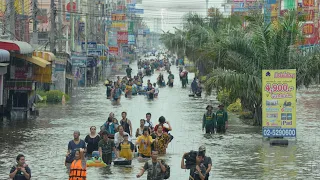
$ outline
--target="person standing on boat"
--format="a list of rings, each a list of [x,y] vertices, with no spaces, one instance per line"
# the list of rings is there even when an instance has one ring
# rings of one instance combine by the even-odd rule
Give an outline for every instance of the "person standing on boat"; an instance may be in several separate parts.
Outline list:
[[[217,107],[219,107],[219,109],[216,113],[217,125],[217,133],[225,133],[227,128],[228,128],[228,113],[224,110],[224,106],[225,105],[221,104]]]
[[[206,133],[209,134],[214,134],[215,132],[216,124],[216,120],[215,113],[213,111],[213,107],[210,105],[209,104],[206,108],[207,111],[203,116],[202,130],[206,129]]]
[[[90,129],[90,134],[89,134],[85,137],[85,141],[87,144],[87,156],[91,156],[93,151],[98,151],[98,142],[100,141],[100,137],[96,132],[96,128],[95,126],[91,126]]]
[[[120,123],[123,127],[125,132],[127,132],[131,137],[132,135],[132,130],[133,132],[132,127],[132,125],[130,120],[128,119],[127,118],[127,114],[126,112],[122,112],[121,114],[122,118],[120,122]]]

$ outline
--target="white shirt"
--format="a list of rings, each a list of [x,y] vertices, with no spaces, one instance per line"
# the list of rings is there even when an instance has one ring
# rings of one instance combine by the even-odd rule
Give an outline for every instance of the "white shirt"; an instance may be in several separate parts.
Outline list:
[[[150,122],[148,122],[146,121],[144,126],[149,127],[150,126],[154,127],[152,121],[151,123],[151,119]],[[149,123],[150,123],[150,124],[149,125]]]
[[[155,94],[159,94],[159,89],[157,87],[153,89],[155,89]]]
[[[114,138],[114,142],[116,146],[117,148],[118,146],[124,139],[124,137],[119,134],[121,133],[118,132],[116,133],[115,134]],[[124,135],[128,135],[128,141],[132,142],[131,141],[131,138],[129,134],[125,132],[123,132]]]

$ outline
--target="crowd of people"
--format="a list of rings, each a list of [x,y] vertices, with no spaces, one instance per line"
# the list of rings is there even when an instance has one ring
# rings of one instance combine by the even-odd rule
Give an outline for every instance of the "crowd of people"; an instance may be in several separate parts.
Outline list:
[[[68,147],[65,164],[70,170],[70,178],[75,177],[74,174],[83,174],[75,171],[83,171],[86,169],[79,170],[80,165],[85,161],[85,157],[92,158],[94,152],[98,151],[99,157],[105,164],[110,165],[115,158],[121,158],[130,161],[133,159],[135,151],[137,151],[139,161],[151,158],[152,162],[158,155],[166,155],[166,150],[173,137],[169,132],[173,130],[169,122],[162,115],[159,119],[159,123],[155,127],[151,121],[151,113],[146,113],[146,119],[140,119],[140,127],[136,129],[135,137],[137,141],[133,142],[133,130],[131,121],[127,117],[127,113],[122,111],[120,122],[115,118],[114,113],[110,113],[107,121],[100,127],[100,130],[97,134],[97,128],[94,126],[90,127],[90,133],[86,136],[84,140],[80,139],[80,131],[74,131],[74,139],[69,142]],[[152,167],[150,164],[145,166],[146,170]],[[163,161],[158,163],[160,163],[167,167],[169,167]],[[80,178],[84,176],[76,176]],[[146,164],[150,163],[148,160]],[[83,175],[87,175],[84,172]]]
[[[152,114],[147,112],[145,118],[140,119],[140,124],[138,128],[134,130],[131,122],[127,117],[127,112],[122,112],[120,121],[115,116],[115,114],[111,112],[108,117],[106,122],[101,125],[98,131],[97,126],[91,126],[89,134],[83,139],[80,138],[80,131],[74,131],[72,140],[68,143],[67,153],[65,160],[65,165],[69,171],[69,180],[87,179],[86,164],[87,160],[94,158],[110,166],[115,159],[125,159],[130,165],[136,154],[139,161],[146,161],[143,167],[136,177],[139,178],[147,171],[147,180],[160,180],[170,178],[170,166],[164,161],[158,159],[158,155],[165,155],[167,151],[168,146],[174,137],[169,133],[172,129],[170,122],[163,116],[159,117],[158,124],[154,126],[151,120]],[[136,76],[131,77],[132,69],[129,65],[126,70],[127,75],[121,79],[118,75],[116,81],[107,80],[105,84],[107,88],[106,93],[108,98],[115,102],[119,102],[123,93],[128,97],[139,94],[146,94],[149,99],[157,98],[159,90],[156,86],[173,86],[174,75],[170,71],[171,64],[168,59],[140,60],[138,62],[139,71]],[[206,148],[202,146],[195,152],[194,156],[190,155],[191,151],[182,155],[181,166],[182,169],[190,169],[189,180],[208,180],[212,165],[211,158],[206,156]],[[225,133],[228,126],[228,115],[223,105],[219,105],[219,110],[213,113],[213,107],[209,104],[206,108],[207,112],[203,116],[202,130],[205,129],[207,134],[221,133]],[[16,157],[17,165],[10,170],[9,178],[20,179],[31,179],[31,170],[25,162],[25,157],[21,154]],[[143,76],[154,74],[154,70],[159,70],[165,68],[168,72],[167,84],[161,72],[157,79],[157,83],[153,84],[147,79],[147,86],[143,88]],[[192,93],[196,94],[202,91],[200,83],[196,77],[191,84]],[[179,75],[183,86],[188,83],[187,72],[180,68]],[[186,164],[185,160],[189,158],[193,159],[191,164]],[[184,64],[183,60],[177,59],[176,64]]]
[[[146,95],[148,99],[152,99],[157,98],[159,94],[159,90],[156,83],[151,83],[149,79],[146,84],[146,86],[143,86],[143,74],[139,72],[137,75],[132,78],[131,79],[131,74],[128,74],[121,79],[119,75],[117,78],[114,82],[108,79],[105,83],[106,88],[107,86],[106,92],[107,98],[112,100],[113,102],[120,103],[121,97],[123,93],[127,99],[131,97],[139,94],[142,95]],[[129,66],[127,67],[131,69]]]

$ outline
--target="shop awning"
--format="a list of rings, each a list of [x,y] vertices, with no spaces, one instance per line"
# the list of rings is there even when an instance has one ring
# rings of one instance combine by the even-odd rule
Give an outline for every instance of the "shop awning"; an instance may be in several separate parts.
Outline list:
[[[17,54],[13,56],[23,59],[24,59],[32,63],[44,68],[48,65],[52,64],[51,63],[41,58],[34,56],[31,57],[27,56],[20,55]]]
[[[0,63],[0,67],[5,67],[9,65],[9,63]]]
[[[3,49],[9,51],[16,51],[20,53],[21,54],[28,54],[33,52],[34,50],[30,44],[26,42],[19,41],[5,40],[0,39],[0,49]]]
[[[0,49],[0,62],[6,62],[10,61],[10,53],[6,50]]]
[[[50,62],[56,59],[54,54],[50,52],[38,51],[34,51],[33,53],[33,57],[34,56],[42,58],[47,61],[51,61]]]

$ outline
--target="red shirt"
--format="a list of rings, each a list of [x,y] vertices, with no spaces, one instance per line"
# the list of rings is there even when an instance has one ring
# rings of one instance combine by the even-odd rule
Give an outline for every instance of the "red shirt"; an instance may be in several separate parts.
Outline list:
[[[169,132],[169,128],[165,127],[162,125],[163,129],[163,132],[168,133]],[[155,133],[156,132],[158,128],[159,124],[157,124],[154,128]]]

